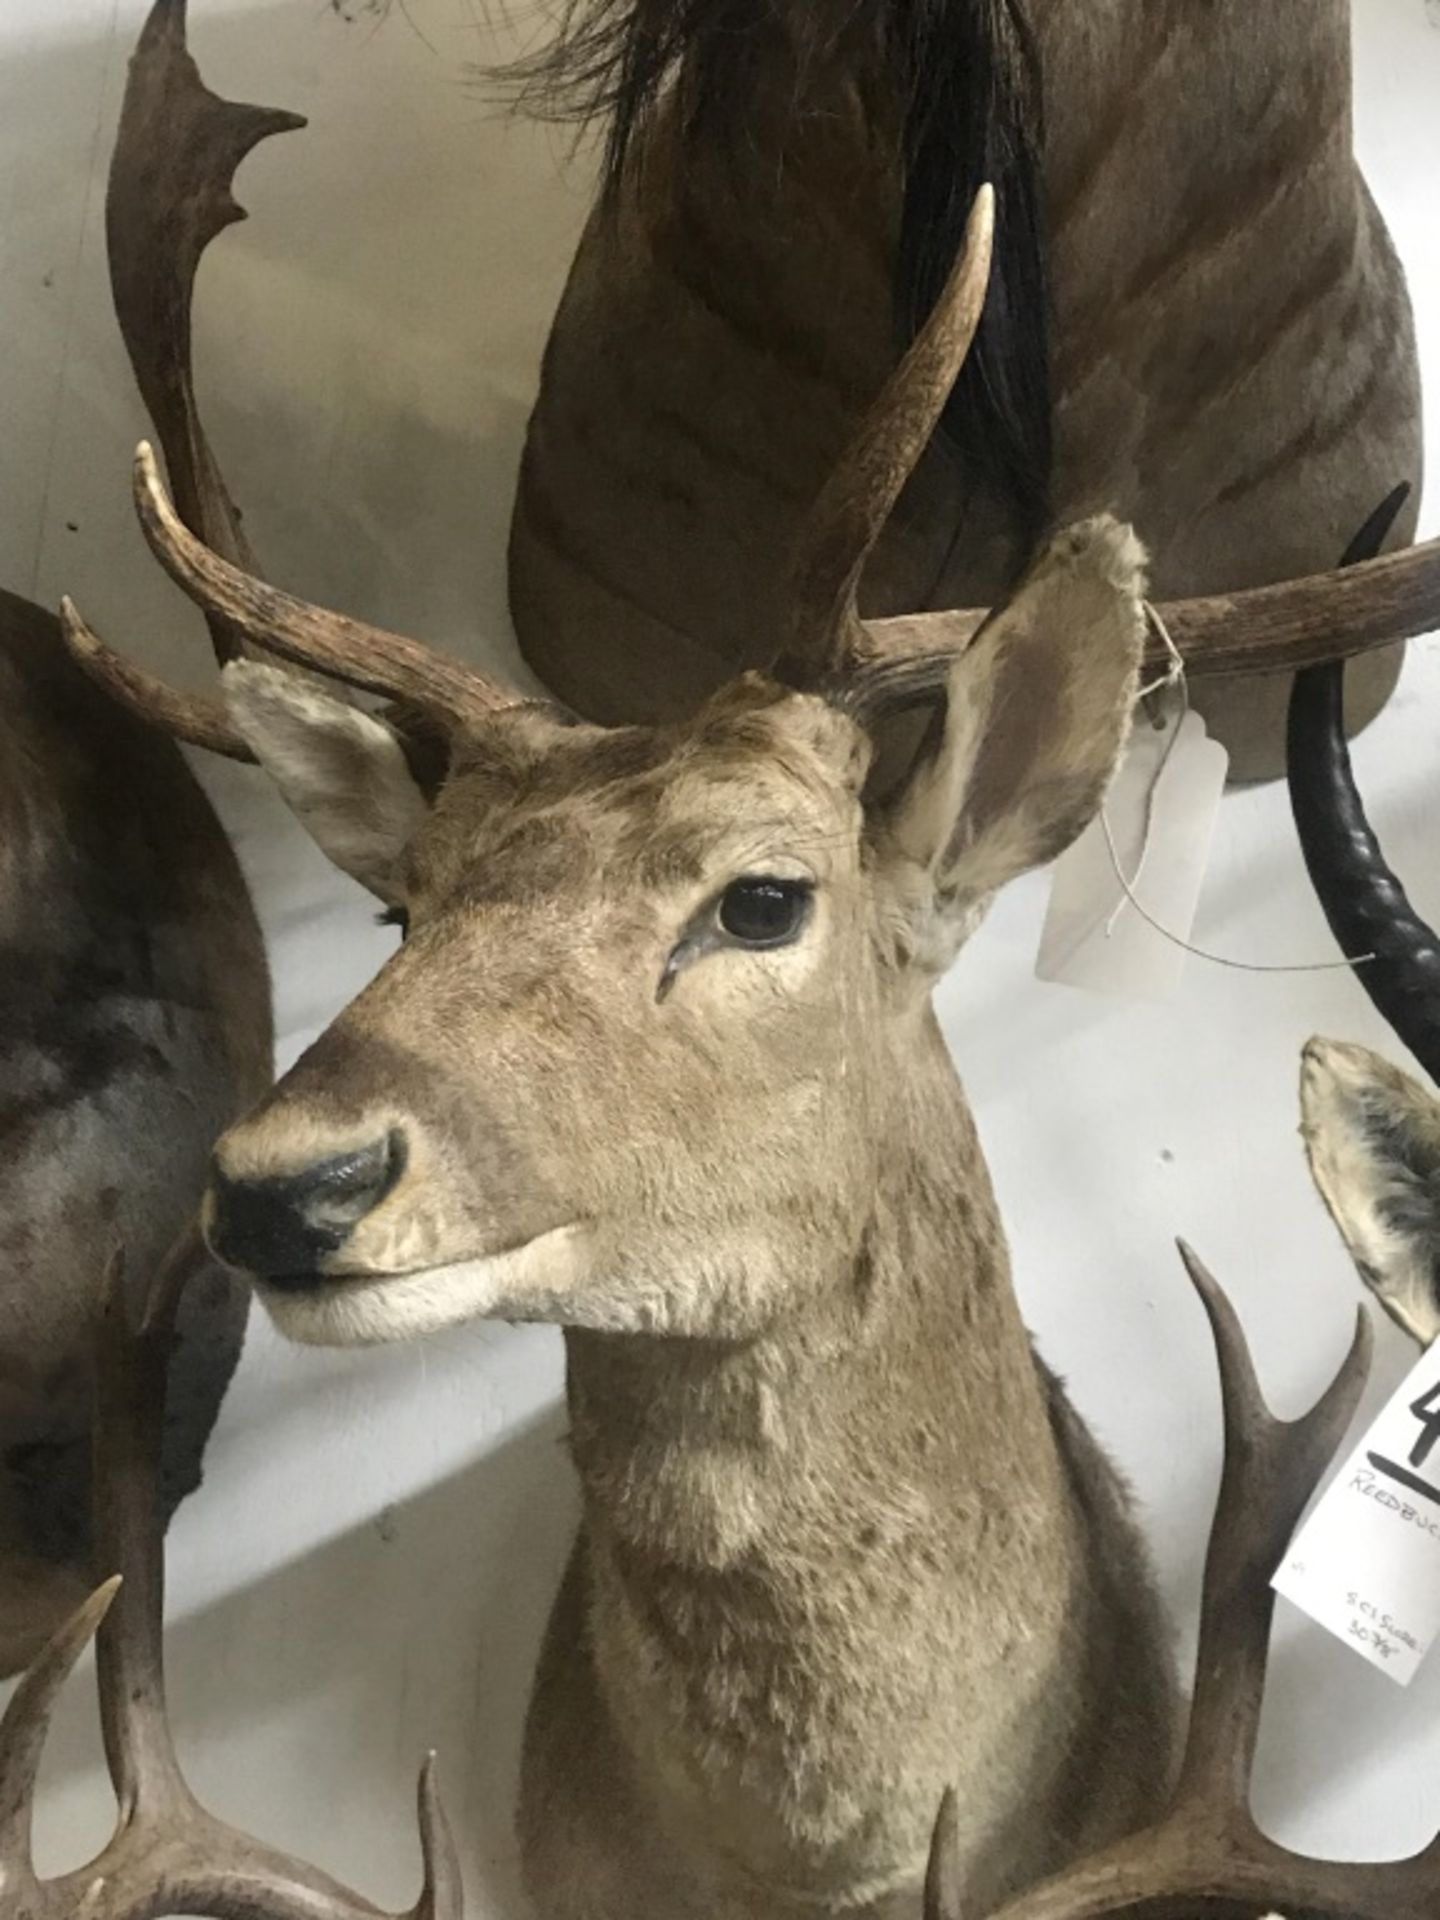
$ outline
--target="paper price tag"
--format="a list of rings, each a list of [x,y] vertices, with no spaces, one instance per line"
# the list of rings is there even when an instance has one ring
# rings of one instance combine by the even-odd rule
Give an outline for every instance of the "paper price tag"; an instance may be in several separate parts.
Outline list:
[[[1142,711],[1137,716],[1124,764],[1112,787],[1105,810],[1057,863],[1035,971],[1040,979],[1119,996],[1152,1000],[1166,997],[1178,986],[1186,957],[1182,943],[1190,938],[1228,768],[1227,750],[1209,738],[1199,715],[1185,711],[1157,730]],[[1117,864],[1146,913],[1174,938],[1158,932],[1128,898],[1115,869]]]
[[[1272,1583],[1276,1591],[1402,1686],[1408,1685],[1440,1630],[1440,1345],[1429,1349],[1374,1423],[1300,1529]]]

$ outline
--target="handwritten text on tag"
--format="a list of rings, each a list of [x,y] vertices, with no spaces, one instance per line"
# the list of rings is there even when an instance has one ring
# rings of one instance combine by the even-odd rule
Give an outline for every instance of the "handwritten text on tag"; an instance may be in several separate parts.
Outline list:
[[[1273,1583],[1275,1590],[1403,1686],[1409,1683],[1440,1630],[1440,1345],[1428,1350],[1368,1431],[1298,1533]]]

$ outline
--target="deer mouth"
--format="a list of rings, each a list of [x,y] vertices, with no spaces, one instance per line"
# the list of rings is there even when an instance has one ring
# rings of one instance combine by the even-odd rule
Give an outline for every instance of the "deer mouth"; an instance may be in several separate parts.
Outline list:
[[[482,1318],[548,1321],[562,1319],[586,1268],[584,1227],[576,1222],[548,1230],[510,1248],[407,1271],[354,1273],[300,1272],[260,1277],[256,1288],[273,1322],[285,1337],[302,1344],[336,1346],[383,1344],[402,1341]]]

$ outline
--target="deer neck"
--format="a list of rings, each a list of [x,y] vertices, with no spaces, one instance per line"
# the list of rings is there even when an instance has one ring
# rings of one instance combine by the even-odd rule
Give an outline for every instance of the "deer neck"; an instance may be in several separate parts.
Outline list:
[[[777,1564],[804,1567],[837,1537],[879,1537],[896,1525],[895,1488],[917,1503],[910,1519],[950,1535],[957,1526],[957,1488],[1006,1478],[1016,1505],[1050,1517],[1066,1494],[1044,1392],[1010,1285],[1008,1257],[973,1120],[933,1019],[927,1014],[889,1130],[892,1140],[877,1169],[873,1202],[830,1280],[757,1340],[731,1344],[570,1331],[567,1336],[572,1442],[591,1539],[638,1572],[661,1564],[713,1576],[774,1556]],[[949,1543],[963,1560],[967,1546],[957,1535]]]

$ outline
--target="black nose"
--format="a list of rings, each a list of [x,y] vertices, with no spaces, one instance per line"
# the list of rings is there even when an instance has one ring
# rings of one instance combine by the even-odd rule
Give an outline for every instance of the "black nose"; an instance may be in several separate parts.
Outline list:
[[[357,1224],[385,1199],[403,1173],[406,1155],[403,1135],[394,1132],[369,1146],[322,1161],[295,1174],[272,1178],[230,1179],[217,1169],[212,1180],[209,1237],[213,1252],[227,1264],[258,1276],[274,1285],[295,1290],[320,1283],[322,1262],[340,1250]]]

